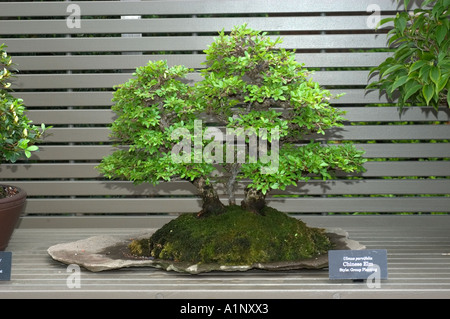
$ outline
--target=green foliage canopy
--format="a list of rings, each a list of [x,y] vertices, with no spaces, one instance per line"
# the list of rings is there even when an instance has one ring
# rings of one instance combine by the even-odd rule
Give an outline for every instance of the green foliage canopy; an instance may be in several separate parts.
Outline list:
[[[333,96],[310,78],[310,73],[296,61],[294,52],[277,48],[282,39],[273,40],[265,34],[242,25],[234,28],[229,35],[222,31],[206,51],[206,67],[200,71],[202,80],[190,85],[186,79],[187,74],[194,71],[181,66],[168,67],[165,61],[149,62],[147,66],[138,68],[132,79],[116,88],[113,109],[118,115],[112,126],[113,136],[123,145],[128,145],[127,149],[119,150],[104,159],[99,166],[100,171],[109,178],[124,178],[138,183],[145,182],[157,183],[162,180],[185,179],[191,181],[201,177],[209,182],[214,170],[221,172],[229,195],[234,192],[236,180],[248,178],[251,182],[249,186],[265,195],[272,189],[283,189],[289,185],[294,185],[300,180],[306,180],[309,173],[317,174],[325,179],[331,177],[334,170],[361,171],[363,162],[362,152],[351,145],[325,145],[309,140],[308,134],[325,134],[326,130],[342,126],[343,112],[330,106],[329,101]],[[172,133],[178,129],[195,132],[195,123],[203,113],[212,119],[210,124],[230,130],[246,130],[252,133],[245,136],[246,148],[246,161],[241,163],[225,161],[225,145],[218,144],[215,150],[222,157],[217,161],[196,161],[197,152],[183,154],[190,160],[180,163],[174,163],[170,153],[179,141]],[[251,138],[256,137],[268,145],[267,157],[254,160],[250,158],[249,145]],[[216,137],[204,135],[208,127],[200,130],[202,147],[208,146]],[[260,169],[275,164],[266,158],[276,157],[277,170],[273,171]],[[195,143],[199,136],[194,134],[189,142]],[[275,128],[279,134],[271,134]],[[276,143],[280,148],[274,149]]]
[[[432,105],[435,109],[446,104],[450,107],[450,97],[449,93],[450,83],[450,40],[449,36],[450,24],[450,0],[440,0],[434,1],[423,1],[422,6],[414,10],[412,14],[405,10],[392,17],[381,20],[380,25],[393,22],[394,26],[388,33],[388,44],[395,49],[393,56],[388,58],[378,66],[372,69],[370,74],[378,72],[380,79],[368,85],[368,89],[376,88],[385,91],[391,99],[396,92],[400,94],[398,101],[401,110],[408,103],[415,105]],[[409,0],[404,0],[405,8],[409,5]]]

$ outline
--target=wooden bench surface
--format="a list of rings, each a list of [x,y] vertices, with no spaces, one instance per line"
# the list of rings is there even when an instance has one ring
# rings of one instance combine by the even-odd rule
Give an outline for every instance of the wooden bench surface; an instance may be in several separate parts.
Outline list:
[[[153,227],[150,223],[156,220],[139,217],[133,218],[128,217],[125,224],[127,228],[98,228],[94,220],[91,228],[33,228],[21,227],[16,230],[7,251],[11,251],[13,255],[11,281],[0,281],[0,298],[184,298],[256,298],[281,299],[314,298],[450,298],[450,216],[439,215],[391,216],[366,216],[302,216],[301,218],[311,226],[324,227],[339,227],[347,231],[350,238],[358,241],[369,249],[386,249],[388,254],[388,279],[381,281],[380,288],[369,288],[366,282],[341,281],[329,280],[327,270],[305,270],[276,272],[260,271],[251,271],[235,273],[216,272],[197,275],[183,274],[150,268],[131,268],[95,273],[81,269],[80,288],[68,288],[66,281],[70,274],[67,270],[67,266],[52,259],[46,252],[47,248],[55,244],[77,240],[100,234],[134,234]],[[147,224],[148,228],[141,228]]]

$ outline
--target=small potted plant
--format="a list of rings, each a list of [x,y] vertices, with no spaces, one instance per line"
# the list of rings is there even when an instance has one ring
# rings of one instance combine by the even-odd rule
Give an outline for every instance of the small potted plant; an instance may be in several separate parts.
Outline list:
[[[42,136],[43,132],[47,129],[43,123],[40,127],[32,125],[32,121],[28,119],[25,113],[26,109],[22,99],[14,97],[10,91],[11,84],[8,79],[17,71],[13,68],[12,59],[7,53],[5,44],[1,44],[0,47],[0,164],[5,162],[13,163],[23,157],[29,158],[32,152],[39,149],[35,144]],[[23,211],[27,195],[25,191],[13,185],[6,185],[0,184],[0,251],[5,250],[22,211]],[[2,170],[0,167],[0,174]]]

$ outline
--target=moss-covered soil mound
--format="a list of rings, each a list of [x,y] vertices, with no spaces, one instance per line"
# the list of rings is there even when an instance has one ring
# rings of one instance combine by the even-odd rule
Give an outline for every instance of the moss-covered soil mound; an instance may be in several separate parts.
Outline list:
[[[194,214],[183,214],[165,225],[158,230],[149,238],[135,240],[128,246],[133,255],[152,257],[159,259],[200,263],[219,263],[225,265],[246,265],[258,263],[299,260],[316,256],[326,253],[331,247],[329,239],[321,229],[307,227],[305,223],[284,213],[268,207],[264,211],[265,215],[259,215],[242,210],[239,206],[229,206],[226,213],[205,218],[199,218]]]

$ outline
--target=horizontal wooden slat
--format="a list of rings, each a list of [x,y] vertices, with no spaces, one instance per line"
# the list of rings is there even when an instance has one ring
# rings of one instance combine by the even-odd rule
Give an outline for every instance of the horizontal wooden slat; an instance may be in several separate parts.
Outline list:
[[[112,74],[52,74],[20,75],[13,83],[12,87],[18,89],[48,89],[75,88],[73,89],[88,88],[92,89],[99,88],[111,88],[116,85],[126,82],[132,77],[131,74],[123,73],[116,73]]]
[[[22,39],[0,38],[0,43],[5,42],[8,46],[9,53],[18,53],[37,52],[41,53],[50,52],[116,52],[141,51],[145,52],[156,51],[180,51],[205,50],[213,41],[214,37],[210,36],[175,36],[171,37],[114,37],[108,38],[104,37],[82,38],[34,38]],[[370,34],[354,34],[348,35],[336,34],[326,35],[291,35],[283,37],[283,42],[279,47],[290,49],[364,49],[386,48],[386,38],[378,35]]]
[[[383,143],[365,144],[355,143],[355,147],[365,150],[364,157],[369,158],[450,158],[450,147],[445,143]],[[89,146],[75,145],[61,145],[57,146],[47,145],[40,145],[39,151],[32,154],[31,160],[38,160],[45,161],[54,160],[58,161],[65,160],[100,160],[104,157],[112,153],[116,148],[109,145],[93,145]]]
[[[4,164],[0,165],[0,176],[4,179],[31,179],[76,178],[90,179],[93,178],[101,178],[100,174],[95,168],[99,163],[40,163],[38,164]],[[356,175],[366,177],[405,176],[450,176],[450,161],[395,161],[387,162],[372,161],[364,163],[365,172],[351,175]],[[342,173],[337,176],[347,176]]]
[[[126,82],[132,77],[132,74],[124,73],[109,73],[107,74],[50,74],[18,75],[12,86],[15,89],[57,89],[70,88],[74,89],[87,88],[95,89],[102,88],[111,88],[116,85]],[[331,85],[358,85],[365,86],[373,80],[368,78],[369,71],[316,71],[311,76],[313,80],[324,86]],[[197,82],[202,79],[201,75],[197,73],[192,73],[186,76],[187,81]]]
[[[328,130],[325,135],[319,134],[306,135],[304,139],[327,140],[404,140],[418,139],[422,140],[437,139],[447,139],[450,132],[450,125],[386,125],[382,127],[374,125],[364,125],[358,126],[349,126]],[[53,128],[45,134],[43,141],[47,143],[90,142],[113,142],[109,137],[111,133],[110,129],[105,127],[91,128],[79,127],[81,128]]]
[[[404,121],[418,121],[422,122],[429,121],[450,121],[450,108],[440,108],[436,111],[433,107],[404,107],[401,113],[397,107],[336,107],[346,112],[344,116],[347,120],[355,122],[381,122]]]
[[[184,65],[189,68],[204,68],[205,54],[188,54],[166,55],[157,54],[151,55],[108,55],[96,55],[44,56],[15,56],[14,61],[21,71],[52,70],[86,70],[93,69],[100,70],[133,69],[145,65],[150,61],[166,60],[169,66],[178,65]],[[317,67],[372,67],[378,65],[388,57],[392,56],[392,52],[367,52],[353,53],[350,52],[346,53],[299,53],[295,54],[297,62],[302,63],[308,68]]]
[[[407,197],[405,198],[300,198],[268,199],[268,205],[285,212],[294,213],[349,212],[450,212],[450,197]],[[198,212],[201,208],[200,200],[192,198],[165,199],[161,198],[144,199],[140,198],[128,199],[32,199],[27,199],[26,213],[98,213],[121,214],[144,213],[163,213]]]
[[[40,160],[44,161],[55,160],[101,160],[105,156],[109,155],[118,148],[108,145],[93,145],[89,146],[71,145],[70,146],[66,145],[53,146],[49,145],[39,145],[39,150],[33,153],[30,159],[33,160]]]
[[[185,181],[175,182],[164,182],[157,185],[145,184],[136,185],[127,181],[72,181],[68,183],[64,181],[15,181],[14,185],[24,189],[30,197],[41,196],[100,196],[104,195],[113,196],[194,196],[198,193],[191,183]],[[284,190],[272,190],[269,194],[270,196],[283,195],[331,195],[348,194],[357,195],[394,194],[398,195],[413,194],[433,194],[448,195],[450,188],[450,179],[391,179],[387,180],[331,180],[327,181],[317,180],[312,180],[307,183],[299,182],[296,187],[290,186]],[[242,194],[245,186],[249,183],[240,182],[237,188],[238,194]],[[226,197],[226,192],[222,185],[218,184],[218,192],[220,196]]]
[[[414,198],[409,197],[405,198],[326,198],[314,199],[310,198],[298,199],[293,199],[285,202],[273,200],[268,202],[272,207],[289,212],[300,212],[304,213],[313,212],[450,212],[450,198],[442,197]]]
[[[50,70],[88,70],[92,69],[101,70],[132,69],[145,65],[150,61],[166,60],[170,66],[177,65],[184,65],[189,68],[204,68],[205,54],[179,54],[175,55],[163,54],[113,55],[103,54],[105,55],[80,55],[40,56],[18,56],[14,57],[14,61],[20,70],[25,71]],[[382,59],[381,54],[379,59]]]
[[[58,124],[108,124],[113,122],[115,118],[115,113],[110,110],[40,110],[38,111],[28,111],[27,116],[28,114],[29,119],[33,121],[33,123]]]
[[[412,121],[450,121],[450,108],[442,108],[437,111],[433,108],[428,107],[422,108],[405,108],[400,114],[397,107],[336,107],[339,109],[346,112],[344,116],[346,120],[353,122],[375,122]],[[115,113],[111,110],[106,109],[102,110],[32,110],[27,113],[29,118],[35,123],[58,124],[109,124],[115,119]]]
[[[389,157],[398,158],[435,158],[433,157],[441,158],[450,157],[450,148],[447,143],[388,143],[378,143],[374,144],[355,144],[356,147],[364,149],[365,151],[364,157],[371,158]]]
[[[328,130],[324,136],[316,134],[307,137],[310,138],[320,140],[324,139],[333,140],[347,139],[350,140],[404,140],[417,139],[421,140],[434,139],[447,139],[450,132],[450,125],[386,125],[382,126],[372,125],[364,125],[358,126],[346,126],[342,128]]]
[[[79,128],[52,128],[47,134],[46,132],[43,141],[46,142],[55,142],[59,143],[74,142],[106,142],[111,141],[109,137],[111,133],[110,129],[105,127],[93,128],[85,128],[81,127]]]
[[[28,108],[42,107],[84,106],[109,107],[112,105],[111,100],[113,96],[113,92],[90,92],[17,92],[13,95],[23,99]],[[331,104],[342,105],[357,104],[380,103],[387,103],[388,101],[385,95],[381,95],[377,92],[373,91],[366,91],[363,89],[346,89],[334,90],[330,90],[331,93],[335,95],[345,92],[345,95],[337,99],[330,100]]]
[[[106,106],[110,107],[112,104],[111,100],[113,97],[113,92],[94,92],[89,92],[21,92],[17,92],[12,95],[23,99],[28,108],[39,107],[51,107],[55,106],[59,107],[72,106],[93,106],[97,107]]]
[[[245,14],[258,13],[279,13],[292,12],[296,13],[319,12],[366,12],[369,5],[374,3],[370,0],[363,0],[356,2],[345,2],[339,3],[339,6],[332,5],[332,1],[320,1],[308,0],[300,2],[291,0],[282,2],[274,0],[268,1],[264,0],[242,1],[204,1],[145,1],[127,2],[123,3],[114,1],[83,2],[71,1],[71,3],[80,6],[83,15],[121,15],[134,15],[149,14],[156,15],[179,14],[222,14],[241,13]],[[49,2],[39,3],[31,2],[17,3],[0,3],[0,16],[6,17],[23,16],[68,16],[67,3]],[[395,11],[403,8],[403,6],[388,0],[380,0],[376,2],[382,11]],[[418,7],[413,3],[412,8]]]
[[[394,161],[390,162],[367,162],[364,164],[365,172],[360,174],[365,177],[388,176],[450,176],[450,161],[417,161],[419,162],[411,161]]]
[[[103,33],[107,34],[114,33],[148,33],[149,31],[153,34],[164,33],[194,33],[215,32],[223,30],[227,32],[232,30],[235,26],[247,23],[250,28],[263,31],[328,31],[373,30],[372,26],[367,24],[367,15],[360,16],[318,16],[297,18],[299,17],[267,17],[197,18],[141,19],[88,19],[80,21],[80,28],[68,28],[66,19],[54,20],[10,20],[0,21],[0,34],[8,35],[33,34],[94,34]],[[391,16],[380,16],[381,20]]]

